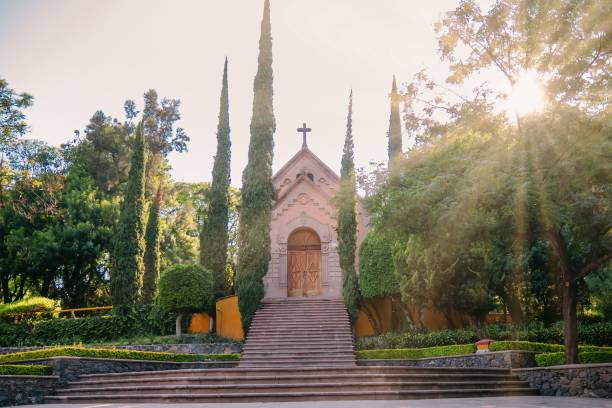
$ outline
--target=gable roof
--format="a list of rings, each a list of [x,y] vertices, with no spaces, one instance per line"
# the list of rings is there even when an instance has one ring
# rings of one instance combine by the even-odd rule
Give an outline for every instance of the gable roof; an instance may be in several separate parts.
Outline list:
[[[315,183],[308,178],[302,175],[293,183],[275,200],[273,205],[273,209],[277,208],[290,194],[294,190],[303,184],[305,184],[312,189],[310,190],[319,194],[328,202],[332,201],[332,196],[323,190]]]
[[[308,156],[314,159],[316,163],[322,167],[326,171],[330,174],[335,181],[339,181],[340,177],[328,166],[320,159],[307,147],[304,146],[288,161],[276,172],[272,178],[273,182],[287,169],[301,158],[304,156]]]

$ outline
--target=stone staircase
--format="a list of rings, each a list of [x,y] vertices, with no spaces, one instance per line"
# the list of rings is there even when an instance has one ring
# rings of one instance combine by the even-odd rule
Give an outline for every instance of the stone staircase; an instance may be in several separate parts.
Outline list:
[[[81,377],[79,381],[68,383],[66,388],[58,390],[56,395],[46,397],[45,401],[51,403],[171,403],[305,401],[340,400],[365,400],[380,399],[385,400],[525,395],[537,395],[536,391],[530,388],[526,382],[520,381],[506,369],[413,368],[407,367],[318,367],[304,368],[284,367],[182,370],[110,374],[86,375]]]
[[[348,315],[343,300],[290,298],[285,300],[265,300],[262,308],[256,312],[243,349],[239,367],[291,367],[334,366],[356,366],[353,342],[353,338]]]
[[[385,366],[356,366],[351,330],[347,313],[341,300],[316,299],[312,300],[283,300],[267,301],[255,316],[238,368],[195,369],[83,375],[76,381],[67,383],[65,388],[57,390],[56,395],[46,397],[44,401],[52,403],[162,403],[243,402],[404,399],[529,395],[537,394],[525,381],[521,381],[507,369],[393,367]]]

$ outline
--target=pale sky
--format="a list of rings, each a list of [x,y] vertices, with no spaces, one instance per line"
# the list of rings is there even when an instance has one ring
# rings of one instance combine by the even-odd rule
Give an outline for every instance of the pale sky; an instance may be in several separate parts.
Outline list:
[[[83,130],[95,110],[123,119],[123,102],[133,98],[141,111],[144,91],[155,88],[160,96],[180,99],[182,118],[179,123],[191,138],[187,153],[173,153],[170,158],[173,178],[179,181],[209,181],[216,147],[216,131],[223,59],[229,57],[229,85],[232,150],[232,184],[238,186],[247,159],[254,76],[256,72],[259,33],[263,0],[162,0],[0,0],[0,75],[18,92],[27,91],[34,96],[34,106],[26,111],[32,132],[26,137],[41,139],[56,146],[72,138],[74,129]],[[419,70],[426,68],[440,79],[446,76],[438,56],[433,23],[445,12],[457,6],[458,0],[409,1],[401,0],[271,0],[274,70],[274,108],[276,119],[274,170],[278,169],[301,147],[301,137],[295,130],[305,121],[312,130],[308,143],[312,151],[338,172],[345,133],[348,95],[351,88],[354,92],[353,130],[357,166],[366,166],[369,161],[386,161],[390,87],[393,73],[400,83],[407,81]]]

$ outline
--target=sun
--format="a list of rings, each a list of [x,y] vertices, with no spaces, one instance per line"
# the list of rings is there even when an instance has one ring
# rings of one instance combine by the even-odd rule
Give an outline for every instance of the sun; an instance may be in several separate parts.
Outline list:
[[[539,111],[544,107],[545,101],[544,93],[541,81],[535,71],[529,70],[530,71],[525,71],[520,75],[519,79],[514,85],[508,99],[508,105],[510,112],[519,117],[530,113]]]

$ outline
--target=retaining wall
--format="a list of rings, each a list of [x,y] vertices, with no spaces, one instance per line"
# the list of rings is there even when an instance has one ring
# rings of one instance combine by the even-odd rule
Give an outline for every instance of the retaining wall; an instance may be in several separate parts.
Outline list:
[[[539,389],[542,395],[551,396],[568,396],[583,397],[612,398],[612,364],[608,363],[602,364],[585,364],[554,366],[548,367],[527,368],[512,370],[523,380],[528,381],[531,387]]]

